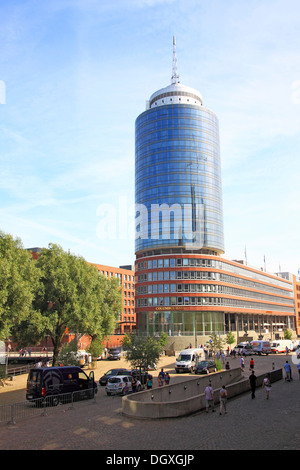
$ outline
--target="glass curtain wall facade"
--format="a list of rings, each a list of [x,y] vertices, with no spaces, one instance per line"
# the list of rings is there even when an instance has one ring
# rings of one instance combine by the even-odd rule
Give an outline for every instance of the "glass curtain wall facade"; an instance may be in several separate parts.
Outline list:
[[[150,109],[141,114],[136,121],[136,204],[145,207],[147,220],[142,234],[136,239],[136,253],[151,249],[177,247],[197,249],[208,249],[218,253],[224,252],[221,175],[220,164],[218,119],[214,113],[200,106],[184,104],[167,104]],[[197,216],[199,223],[197,231]]]

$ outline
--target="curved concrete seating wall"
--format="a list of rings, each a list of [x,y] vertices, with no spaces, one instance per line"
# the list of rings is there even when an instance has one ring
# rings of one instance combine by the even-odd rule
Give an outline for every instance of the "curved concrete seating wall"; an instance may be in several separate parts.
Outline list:
[[[122,412],[127,416],[152,419],[184,416],[205,408],[205,402],[204,389],[210,381],[215,393],[215,402],[218,402],[220,388],[225,384],[228,394],[228,398],[245,392],[250,389],[248,378],[244,378],[240,368],[228,371],[224,371],[208,376],[197,377],[193,379],[178,383],[171,384],[163,387],[145,391],[123,397],[122,402]],[[271,372],[271,382],[282,378],[282,369]],[[261,386],[265,373],[257,377],[257,385]]]
[[[183,416],[198,410],[202,407],[200,402],[205,389],[209,382],[210,382],[214,390],[219,388],[223,385],[238,382],[243,379],[241,369],[239,368],[226,371],[222,371],[215,374],[195,377],[180,383],[176,383],[126,396],[122,400],[122,410],[124,414],[137,417],[146,418],[154,418]]]

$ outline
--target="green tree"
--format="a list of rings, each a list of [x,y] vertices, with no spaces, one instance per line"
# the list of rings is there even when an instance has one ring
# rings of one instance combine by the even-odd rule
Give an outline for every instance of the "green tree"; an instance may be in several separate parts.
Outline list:
[[[230,346],[236,342],[235,335],[231,332],[230,331],[227,335],[226,340],[228,345]]]
[[[27,333],[37,342],[49,334],[53,345],[53,365],[55,365],[63,344],[63,338],[67,328],[71,332],[82,334],[88,334],[95,338],[111,332],[114,325],[116,311],[121,305],[121,294],[119,286],[117,293],[111,293],[109,287],[116,287],[102,276],[94,266],[89,264],[82,258],[66,252],[58,245],[50,244],[48,249],[43,249],[36,263],[41,273],[41,285],[34,302],[36,313],[32,321],[27,326]]]
[[[131,363],[131,366],[135,369],[148,369],[148,365],[156,365],[163,350],[163,345],[165,338],[163,337],[162,341],[152,336],[140,336],[133,334],[129,335],[125,335],[123,342],[123,346],[126,351],[126,360]]]
[[[287,329],[284,331],[284,339],[289,340],[291,340],[293,335],[292,336],[292,331]]]
[[[90,347],[93,353],[92,355],[101,353],[103,349],[102,345],[104,338],[111,335],[116,325],[116,321],[122,311],[123,306],[122,301],[122,289],[119,280],[116,278],[108,278],[98,272],[95,266],[91,265],[90,264],[91,278],[90,282],[94,283],[89,296],[89,304],[85,310],[85,316],[81,320],[85,333],[90,335],[92,341]]]
[[[0,339],[4,339],[10,335],[13,327],[26,321],[34,314],[33,307],[33,302],[35,294],[39,286],[39,271],[30,253],[24,249],[21,240],[17,238],[15,239],[10,235],[0,231]]]
[[[210,340],[211,340],[208,344],[208,348],[213,352],[223,350],[224,346],[224,340],[217,335],[218,334],[212,333],[214,334],[210,335]]]

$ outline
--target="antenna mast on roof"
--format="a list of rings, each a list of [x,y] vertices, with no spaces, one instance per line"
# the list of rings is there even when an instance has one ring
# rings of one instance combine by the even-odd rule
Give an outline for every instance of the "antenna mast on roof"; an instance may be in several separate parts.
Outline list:
[[[174,35],[173,37],[173,59],[172,74],[171,83],[174,84],[179,83],[179,76],[177,67],[177,63],[176,44],[176,40]]]

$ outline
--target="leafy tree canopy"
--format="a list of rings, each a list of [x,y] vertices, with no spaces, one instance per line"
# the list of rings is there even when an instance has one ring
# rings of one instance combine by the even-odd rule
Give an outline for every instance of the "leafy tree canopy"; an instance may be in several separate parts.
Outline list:
[[[98,338],[111,333],[114,326],[116,312],[122,308],[122,300],[120,288],[115,282],[111,282],[98,272],[95,266],[89,264],[82,258],[65,251],[58,245],[50,244],[48,248],[44,248],[36,262],[36,265],[40,272],[40,285],[35,297],[33,315],[22,324],[22,329],[18,328],[15,334],[29,342],[38,342],[46,336],[50,336],[54,347],[53,356],[53,364],[55,365],[62,346],[63,338],[67,328],[70,333],[87,334],[93,338]]]
[[[33,314],[33,303],[34,297],[39,285],[39,271],[34,260],[29,252],[23,248],[21,241],[19,238],[14,239],[11,235],[0,232],[0,339],[4,339],[10,336],[13,326],[22,322],[26,322]]]
[[[126,358],[131,364],[134,369],[140,369],[144,368],[147,369],[149,365],[157,364],[161,353],[162,353],[165,341],[165,337],[162,338],[162,341],[152,336],[140,336],[133,334],[131,335],[125,335],[124,339],[122,344],[126,351]]]

